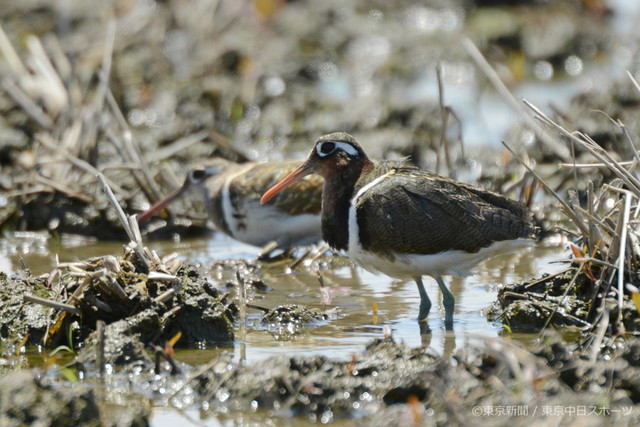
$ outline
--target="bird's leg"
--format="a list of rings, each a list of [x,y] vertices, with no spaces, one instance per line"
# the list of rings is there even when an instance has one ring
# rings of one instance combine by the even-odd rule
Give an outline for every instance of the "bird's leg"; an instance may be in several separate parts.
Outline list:
[[[414,279],[418,287],[419,292],[421,300],[420,303],[418,321],[420,329],[421,335],[429,333],[430,331],[428,324],[428,315],[430,311],[431,307],[431,303],[427,293],[424,287],[421,276],[416,276]]]
[[[445,310],[445,330],[453,330],[453,316],[455,300],[454,296],[445,284],[441,276],[434,276],[440,288],[443,295],[443,303]]]

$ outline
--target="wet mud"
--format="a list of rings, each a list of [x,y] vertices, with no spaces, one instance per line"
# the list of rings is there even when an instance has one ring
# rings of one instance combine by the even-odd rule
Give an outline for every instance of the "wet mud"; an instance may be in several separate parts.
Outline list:
[[[143,425],[150,420],[147,408],[160,398],[171,406],[199,408],[201,418],[234,418],[234,414],[244,413],[284,419],[302,417],[314,423],[356,419],[377,426],[383,416],[391,425],[444,423],[465,424],[488,420],[499,425],[512,421],[519,425],[548,419],[554,407],[575,408],[573,412],[552,415],[566,422],[617,422],[631,426],[640,420],[640,340],[631,336],[603,334],[604,341],[590,346],[585,333],[572,344],[550,329],[528,347],[506,340],[488,339],[459,349],[452,354],[435,355],[426,347],[410,348],[389,336],[372,341],[348,359],[338,360],[323,356],[279,356],[246,365],[222,356],[200,366],[185,365],[172,359],[171,345],[215,344],[233,345],[233,330],[215,326],[239,320],[237,307],[215,314],[217,306],[226,307],[221,290],[201,278],[194,266],[182,265],[177,271],[184,284],[171,306],[190,314],[178,322],[171,322],[164,304],[139,304],[140,310],[119,320],[108,320],[102,337],[79,317],[72,350],[76,352],[68,363],[45,362],[46,368],[16,370],[25,359],[16,348],[25,343],[24,337],[43,339],[56,316],[38,304],[7,300],[0,315],[15,322],[7,325],[2,339],[5,352],[12,351],[14,355],[5,360],[3,381],[11,385],[0,393],[2,415],[11,426],[22,420],[63,423],[96,422],[112,426],[104,407],[127,390],[157,390],[155,397],[137,395],[143,405],[132,409],[119,403],[123,425]],[[514,329],[540,330],[542,325],[522,315],[509,316],[509,307],[517,302],[554,300],[538,296],[544,293],[564,293],[563,283],[576,272],[570,270],[561,274],[503,289],[498,300],[507,305],[502,315]],[[258,328],[267,327],[279,336],[306,333],[317,322],[331,321],[326,315],[296,305],[264,310]],[[51,298],[44,279],[31,278],[27,271],[3,278],[7,286]],[[13,399],[14,395],[25,396],[23,402],[42,404],[41,410],[18,410]],[[568,310],[560,310],[563,314],[550,324],[557,329],[567,323]],[[549,314],[534,303],[529,310],[537,310],[542,320]],[[176,330],[183,336],[175,344],[167,344]],[[71,378],[79,385],[69,388],[59,378]],[[247,268],[247,262],[224,263],[238,267],[237,272]],[[110,386],[105,390],[91,385],[106,381]],[[17,337],[6,331],[25,331]],[[527,300],[515,297],[510,294],[527,295]],[[36,314],[27,315],[29,309],[39,309]],[[251,291],[250,280],[241,281]],[[56,405],[43,410],[51,400]],[[580,317],[580,309],[570,313]],[[96,264],[95,258],[84,264]]]
[[[149,406],[141,403],[139,398],[132,397],[129,405],[117,406],[108,401],[98,389],[87,385],[75,387],[60,387],[49,384],[39,376],[37,372],[26,370],[13,372],[3,376],[0,382],[0,423],[4,426],[35,425],[64,425],[143,426],[148,426]]]
[[[206,345],[229,345],[234,341],[233,322],[233,304],[226,295],[222,295],[192,266],[186,266],[174,259],[169,267],[156,257],[158,264],[141,263],[135,251],[128,249],[123,257],[107,256],[59,266],[47,275],[32,277],[28,271],[22,271],[9,276],[5,274],[0,275],[2,293],[0,305],[0,316],[4,318],[2,340],[14,344],[18,342],[52,346],[67,344],[69,338],[80,345],[96,331],[98,322],[104,322],[111,330],[110,337],[142,343],[142,347],[153,343],[161,345],[169,338],[181,331],[179,346]],[[110,342],[109,352],[116,354],[124,347],[133,348],[128,343]]]

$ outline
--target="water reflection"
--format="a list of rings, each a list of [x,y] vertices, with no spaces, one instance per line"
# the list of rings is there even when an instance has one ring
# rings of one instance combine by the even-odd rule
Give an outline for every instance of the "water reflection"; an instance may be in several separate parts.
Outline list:
[[[412,346],[427,346],[433,353],[449,355],[456,349],[456,337],[466,340],[478,337],[497,336],[501,328],[488,322],[484,314],[494,301],[500,285],[537,277],[544,272],[552,273],[563,269],[562,264],[551,264],[554,260],[566,257],[561,248],[540,246],[519,253],[497,257],[480,265],[476,275],[464,279],[450,278],[448,283],[457,300],[452,334],[444,331],[444,311],[439,290],[434,280],[425,277],[425,284],[434,304],[428,322],[432,333],[428,336],[421,336],[417,316],[420,299],[414,282],[391,279],[383,275],[376,275],[344,262],[337,267],[321,271],[331,296],[327,304],[314,269],[297,271],[288,275],[284,264],[263,265],[263,280],[273,290],[259,296],[259,305],[269,308],[284,304],[302,304],[317,310],[332,310],[330,320],[319,325],[307,333],[291,337],[275,336],[266,330],[250,325],[244,340],[247,360],[258,360],[279,353],[307,355],[316,354],[347,359],[373,338],[383,336],[385,325],[389,328],[393,337]],[[210,242],[211,253],[216,253],[224,242],[216,239]],[[257,323],[260,314],[254,313],[253,322]],[[203,253],[198,255],[198,259],[208,256]],[[241,356],[236,348],[236,359]]]

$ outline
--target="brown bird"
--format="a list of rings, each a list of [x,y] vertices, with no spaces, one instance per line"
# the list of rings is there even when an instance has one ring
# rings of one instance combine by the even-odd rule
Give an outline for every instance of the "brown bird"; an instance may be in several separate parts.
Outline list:
[[[274,240],[284,250],[321,241],[321,206],[322,178],[317,175],[310,175],[275,198],[269,203],[264,205],[260,203],[260,197],[266,190],[294,170],[300,162],[296,161],[253,162],[238,164],[220,158],[211,160],[206,166],[191,170],[181,187],[156,203],[139,217],[140,224],[190,189],[202,193],[208,216],[219,230],[235,239],[261,248]]]
[[[427,171],[405,165],[401,162],[371,161],[353,137],[345,133],[334,133],[320,137],[305,162],[263,195],[261,202],[266,203],[287,187],[310,173],[317,173],[325,179],[322,194],[322,236],[333,249],[347,251],[348,255],[366,269],[399,278],[412,278],[416,281],[421,299],[418,319],[424,331],[431,303],[423,285],[422,275],[434,276],[442,292],[445,311],[445,327],[451,330],[453,322],[454,297],[442,279],[443,275],[466,276],[477,263],[493,255],[524,246],[536,238],[538,230],[531,221],[529,213],[524,205],[495,193],[473,187]]]

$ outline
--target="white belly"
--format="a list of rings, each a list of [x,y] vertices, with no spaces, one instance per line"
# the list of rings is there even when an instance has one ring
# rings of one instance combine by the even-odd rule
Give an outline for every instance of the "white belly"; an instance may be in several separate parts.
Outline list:
[[[350,240],[348,254],[365,269],[374,272],[380,272],[396,278],[411,278],[421,275],[438,276],[449,275],[463,277],[472,273],[472,269],[480,262],[496,255],[516,251],[532,244],[531,239],[518,239],[498,242],[475,253],[469,253],[458,250],[454,250],[431,255],[409,254],[396,254],[394,260],[389,259],[364,250],[359,244],[352,244]]]
[[[253,201],[245,204],[244,216],[240,219],[230,215],[227,219],[227,224],[232,237],[243,242],[256,246],[261,247],[272,241],[277,241],[278,247],[286,249],[295,246],[302,246],[318,242],[322,239],[321,232],[321,220],[320,215],[305,214],[293,216],[289,216],[271,205],[260,205],[259,201]]]

